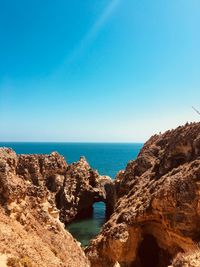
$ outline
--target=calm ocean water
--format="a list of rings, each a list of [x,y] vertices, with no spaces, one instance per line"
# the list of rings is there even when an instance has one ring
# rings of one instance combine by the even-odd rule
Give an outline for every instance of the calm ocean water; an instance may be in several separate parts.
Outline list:
[[[85,156],[92,168],[97,169],[100,174],[104,175],[108,175],[113,178],[114,178],[119,170],[124,169],[128,161],[136,158],[143,144],[134,143],[130,144],[131,143],[14,143],[0,142],[0,146],[9,147],[13,149],[19,154],[48,154],[55,150],[65,157],[66,161],[69,163],[79,160],[80,156]],[[105,208],[103,203],[95,203],[94,206],[94,213],[93,218],[78,221],[74,222],[67,227],[68,229],[76,239],[80,241],[83,246],[87,245],[89,240],[93,237],[98,234],[102,224],[104,223],[105,213]]]

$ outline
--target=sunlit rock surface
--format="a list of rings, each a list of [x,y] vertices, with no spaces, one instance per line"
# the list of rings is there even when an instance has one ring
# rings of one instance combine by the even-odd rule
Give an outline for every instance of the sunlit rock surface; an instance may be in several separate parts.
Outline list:
[[[13,150],[4,148],[0,148],[0,237],[1,243],[0,250],[1,262],[2,266],[28,266],[57,267],[55,266],[72,267],[81,266],[85,267],[90,265],[79,245],[69,233],[65,230],[64,226],[59,219],[59,211],[56,206],[55,199],[55,192],[59,189],[62,184],[67,165],[63,157],[55,153],[48,155],[23,155],[17,156]],[[54,181],[49,184],[50,179]]]
[[[110,177],[106,176],[100,176],[97,171],[93,170],[87,162],[85,158],[81,157],[79,161],[68,166],[65,175],[63,186],[56,196],[57,205],[60,210],[60,216],[62,221],[66,223],[70,222],[74,219],[86,218],[92,215],[93,211],[93,204],[100,201],[105,202],[106,206],[106,211],[109,216],[112,212],[114,207],[115,191],[114,185]]]
[[[164,133],[159,135],[154,135],[145,144],[136,160],[129,163],[124,171],[119,172],[115,182],[118,201],[117,201],[114,212],[110,219],[103,227],[101,232],[90,244],[86,251],[93,267],[111,267],[115,266],[128,267],[165,267],[170,265],[173,257],[179,252],[186,252],[196,248],[196,242],[200,241],[200,129],[200,123],[192,123]],[[196,266],[200,266],[200,261]]]
[[[90,266],[80,246],[65,229],[64,225],[78,218],[85,218],[92,215],[94,202],[105,201],[107,214],[110,215],[113,211],[115,196],[115,188],[111,178],[105,176],[101,176],[94,170],[90,167],[85,158],[82,157],[78,162],[68,165],[63,157],[55,152],[48,155],[17,155],[12,149],[6,148],[0,148],[0,230],[1,246],[0,251],[2,259],[7,259],[17,266],[24,266],[20,260],[26,260],[34,266],[67,266],[71,267],[76,266]]]

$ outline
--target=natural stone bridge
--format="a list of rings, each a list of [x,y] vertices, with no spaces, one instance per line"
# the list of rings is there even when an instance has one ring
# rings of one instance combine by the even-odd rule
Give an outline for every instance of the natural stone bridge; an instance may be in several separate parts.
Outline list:
[[[81,157],[79,161],[68,165],[63,157],[57,153],[55,151],[49,155],[17,155],[17,163],[16,170],[17,174],[32,182],[36,186],[46,187],[54,199],[53,200],[56,204],[61,221],[66,224],[75,219],[92,216],[93,210],[93,204],[96,202],[104,202],[106,206],[106,216],[108,217],[113,211],[115,200],[115,191],[113,182],[110,177],[99,175],[97,171],[93,170],[87,162],[85,158]]]
[[[93,212],[93,204],[97,202],[104,202],[106,206],[106,214],[108,218],[113,211],[115,200],[115,190],[113,182],[110,177],[106,176],[100,176],[97,171],[93,170],[89,165],[84,157],[81,157],[79,161],[68,166],[66,171],[64,180],[62,188],[57,192],[56,196],[56,200],[57,206],[60,210],[60,217],[63,222],[67,223],[75,219],[85,218],[92,216]]]

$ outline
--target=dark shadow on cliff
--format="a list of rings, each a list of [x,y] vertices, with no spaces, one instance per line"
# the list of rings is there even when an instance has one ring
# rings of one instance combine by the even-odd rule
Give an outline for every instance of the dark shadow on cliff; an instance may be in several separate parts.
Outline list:
[[[143,240],[139,246],[138,250],[137,257],[136,261],[133,263],[131,267],[166,267],[170,264],[169,255],[166,251],[159,247],[159,246],[155,237],[151,235],[148,234],[144,236]]]

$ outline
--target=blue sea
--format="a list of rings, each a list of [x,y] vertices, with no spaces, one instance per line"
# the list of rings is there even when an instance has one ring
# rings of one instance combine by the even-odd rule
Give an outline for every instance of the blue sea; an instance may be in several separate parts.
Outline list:
[[[48,154],[54,151],[56,151],[65,157],[66,160],[69,164],[78,160],[79,160],[80,156],[85,156],[91,167],[98,170],[101,175],[107,175],[114,179],[118,171],[124,169],[129,161],[136,158],[143,144],[135,143],[27,143],[22,143],[0,142],[0,146],[9,147],[15,150],[19,154]],[[105,220],[105,207],[104,203],[94,203],[94,213],[92,218],[81,220],[74,222],[67,226],[67,228],[76,239],[81,242],[82,246],[86,246],[91,238],[92,238],[99,233],[101,227]]]

